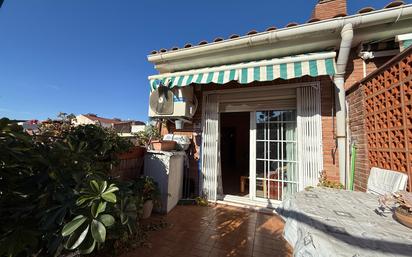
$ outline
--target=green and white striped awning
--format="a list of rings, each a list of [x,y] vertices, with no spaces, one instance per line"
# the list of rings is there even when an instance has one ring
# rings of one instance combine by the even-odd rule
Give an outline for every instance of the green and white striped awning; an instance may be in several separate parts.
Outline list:
[[[225,84],[231,81],[236,81],[241,84],[247,84],[256,81],[271,81],[279,78],[287,80],[301,77],[307,75],[313,77],[325,75],[334,76],[336,69],[335,58],[336,52],[324,52],[322,53],[315,53],[265,60],[236,64],[197,69],[179,72],[154,75],[149,77],[151,90],[156,89],[160,82],[171,87],[182,87],[187,86],[193,83],[200,84],[207,84],[211,83],[220,84]]]

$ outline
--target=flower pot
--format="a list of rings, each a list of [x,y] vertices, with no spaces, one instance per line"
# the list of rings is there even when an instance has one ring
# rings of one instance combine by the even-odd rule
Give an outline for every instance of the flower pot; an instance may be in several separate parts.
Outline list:
[[[142,218],[145,219],[149,218],[151,215],[153,208],[153,201],[151,200],[147,200],[143,205],[143,213]]]
[[[410,213],[403,209],[399,207],[395,209],[394,217],[398,220],[398,222],[410,228],[412,228],[412,213]]]
[[[152,149],[158,151],[168,151],[175,150],[176,148],[176,141],[162,140],[163,141],[156,140],[158,141],[152,141],[151,146],[152,144]]]

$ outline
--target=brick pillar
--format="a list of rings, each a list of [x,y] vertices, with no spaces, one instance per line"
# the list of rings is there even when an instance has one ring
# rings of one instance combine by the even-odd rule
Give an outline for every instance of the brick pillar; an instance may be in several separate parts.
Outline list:
[[[312,19],[317,19],[322,20],[329,19],[340,16],[346,16],[347,14],[347,1],[345,0],[319,0],[312,13]]]

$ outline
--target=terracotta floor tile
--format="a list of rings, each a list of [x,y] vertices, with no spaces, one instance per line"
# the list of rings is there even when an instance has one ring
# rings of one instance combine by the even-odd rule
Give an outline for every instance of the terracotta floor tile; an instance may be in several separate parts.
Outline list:
[[[178,206],[164,218],[170,227],[161,230],[150,232],[148,237],[151,248],[138,248],[133,251],[123,255],[122,257],[253,257],[279,256],[292,257],[292,249],[282,237],[284,223],[279,216],[253,212],[240,208],[218,205],[210,207],[186,206]],[[160,219],[156,215],[153,219]]]

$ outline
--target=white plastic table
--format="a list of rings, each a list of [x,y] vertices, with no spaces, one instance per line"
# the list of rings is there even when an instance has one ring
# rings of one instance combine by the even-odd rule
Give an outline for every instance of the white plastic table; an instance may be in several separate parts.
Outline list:
[[[369,256],[373,257],[380,256],[390,257],[399,256],[412,256],[412,230],[402,225],[392,218],[391,214],[380,215],[375,211],[379,206],[378,197],[367,193],[320,188],[315,188],[308,191],[302,191],[285,200],[278,209],[279,214],[286,220],[284,231],[284,236],[294,249],[294,256],[317,257],[332,257],[349,256],[364,257]]]

